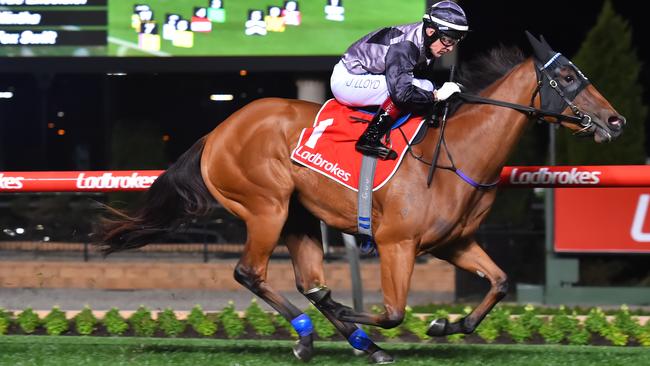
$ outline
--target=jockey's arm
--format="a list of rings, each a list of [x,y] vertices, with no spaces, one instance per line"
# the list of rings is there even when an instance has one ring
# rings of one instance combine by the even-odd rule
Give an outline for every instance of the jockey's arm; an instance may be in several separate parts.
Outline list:
[[[417,109],[426,108],[434,103],[434,96],[432,92],[419,87],[413,84],[413,71],[418,60],[419,54],[419,50],[416,45],[409,41],[405,41],[394,44],[390,46],[386,56],[386,81],[390,97],[394,102],[402,108],[409,109]]]

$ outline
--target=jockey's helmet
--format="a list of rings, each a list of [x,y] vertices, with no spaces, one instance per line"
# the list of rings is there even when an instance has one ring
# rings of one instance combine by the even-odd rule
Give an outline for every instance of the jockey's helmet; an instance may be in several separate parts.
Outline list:
[[[431,41],[432,43],[444,35],[458,41],[462,40],[469,30],[468,22],[465,12],[459,5],[452,1],[441,1],[432,5],[424,15],[423,20],[425,29],[428,27],[436,29],[436,33]]]

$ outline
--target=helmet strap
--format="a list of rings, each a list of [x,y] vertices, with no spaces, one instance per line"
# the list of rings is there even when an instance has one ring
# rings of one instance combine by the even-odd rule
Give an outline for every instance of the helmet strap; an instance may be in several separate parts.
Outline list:
[[[423,41],[427,58],[429,58],[433,57],[433,56],[430,49],[431,45],[440,38],[440,31],[434,25],[430,23],[424,22],[423,29]],[[426,30],[427,28],[431,28],[435,30],[434,34],[430,36],[427,34]]]

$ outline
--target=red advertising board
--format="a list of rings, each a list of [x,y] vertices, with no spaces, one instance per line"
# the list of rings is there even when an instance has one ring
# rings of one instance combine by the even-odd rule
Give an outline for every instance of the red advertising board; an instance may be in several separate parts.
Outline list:
[[[571,188],[557,188],[555,198],[555,250],[559,252],[627,253],[650,253],[650,165],[631,166],[537,166],[505,167],[501,173],[500,187],[575,187]],[[126,171],[70,171],[48,172],[0,172],[0,193],[37,192],[86,192],[141,191],[148,189],[163,170],[132,170]]]
[[[589,188],[583,189],[559,188],[555,191],[555,251],[562,252],[625,253],[650,253],[650,188]]]
[[[43,172],[0,172],[0,192],[100,192],[123,191],[140,191],[148,189],[155,180],[163,171],[159,170],[130,170],[126,171],[65,171]]]

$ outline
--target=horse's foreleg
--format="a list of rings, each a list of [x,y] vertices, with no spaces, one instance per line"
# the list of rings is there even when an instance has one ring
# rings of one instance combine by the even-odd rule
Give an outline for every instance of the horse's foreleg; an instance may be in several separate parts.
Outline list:
[[[507,276],[492,260],[479,245],[476,241],[472,241],[469,245],[456,252],[451,252],[447,255],[440,257],[451,263],[478,276],[487,278],[490,282],[491,288],[482,301],[472,312],[465,317],[453,323],[449,323],[446,319],[436,319],[431,322],[427,334],[431,336],[441,336],[459,333],[471,334],[490,311],[506,294],[508,289]]]
[[[380,257],[381,273],[381,282],[384,298],[384,311],[378,314],[362,312],[357,312],[332,300],[329,289],[325,288],[307,295],[314,303],[327,309],[340,321],[358,323],[388,328],[393,328],[401,324],[404,318],[407,297],[415,259],[415,244],[409,240],[393,244],[379,245],[378,249]]]
[[[295,357],[307,362],[313,356],[313,326],[310,318],[283,296],[272,288],[266,281],[268,262],[273,250],[277,243],[286,215],[276,214],[256,215],[254,219],[247,223],[248,236],[242,256],[235,268],[234,273],[235,280],[264,300],[290,322],[300,337],[293,349]]]
[[[313,301],[313,296],[310,295],[325,289],[329,294],[329,290],[325,285],[323,266],[323,254],[322,245],[318,242],[306,235],[291,235],[287,237],[286,244],[291,255],[295,274],[297,289],[313,302],[316,307],[336,328],[348,341],[354,348],[363,351],[368,354],[371,362],[378,363],[388,363],[393,361],[393,358],[371,340],[362,330],[352,323],[348,323],[338,320],[335,314],[335,307],[329,306],[323,302]],[[337,303],[337,305],[344,306]]]

